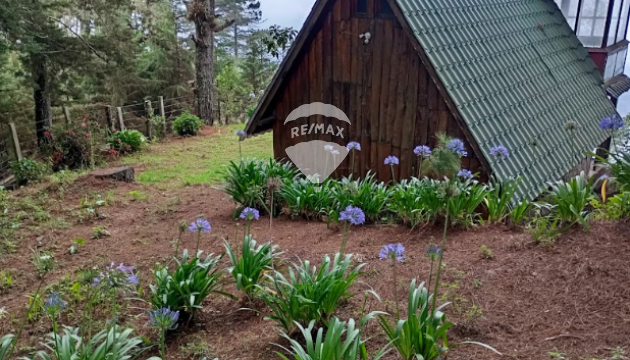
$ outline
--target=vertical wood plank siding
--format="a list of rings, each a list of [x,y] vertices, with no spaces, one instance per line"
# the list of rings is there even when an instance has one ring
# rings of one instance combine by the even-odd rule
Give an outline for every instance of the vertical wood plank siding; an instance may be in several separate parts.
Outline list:
[[[305,46],[282,81],[282,86],[271,107],[277,119],[274,125],[274,150],[276,158],[287,158],[284,149],[299,142],[319,139],[327,141],[338,140],[336,136],[316,134],[292,139],[290,129],[303,124],[326,123],[344,127],[344,138],[339,144],[344,145],[351,141],[361,142],[362,152],[356,153],[355,176],[365,176],[368,171],[377,172],[380,180],[389,181],[391,176],[389,167],[382,164],[386,156],[395,155],[401,159],[401,165],[394,168],[398,180],[417,174],[417,159],[413,152],[414,147],[418,145],[436,146],[435,133],[442,132],[466,140],[459,124],[451,113],[413,47],[411,41],[394,16],[382,17],[378,15],[378,1],[368,0],[368,13],[356,14],[356,0],[338,0],[331,3],[320,22],[316,25]],[[283,121],[298,106],[314,102],[329,103],[343,110],[348,116],[353,125],[334,119],[325,119],[321,116],[314,116],[309,119],[301,119],[286,126]],[[482,171],[480,161],[475,156],[470,146],[466,144],[470,158],[463,159],[463,166],[475,172]],[[350,175],[351,154],[337,171],[337,177]],[[372,35],[367,45],[359,36],[367,32]]]

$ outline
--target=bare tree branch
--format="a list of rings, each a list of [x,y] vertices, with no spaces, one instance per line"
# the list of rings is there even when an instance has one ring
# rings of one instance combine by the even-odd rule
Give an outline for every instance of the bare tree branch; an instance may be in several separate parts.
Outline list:
[[[220,32],[225,29],[231,26],[235,23],[235,19],[231,19],[226,21],[221,25],[217,25],[215,29],[213,30],[216,32]]]

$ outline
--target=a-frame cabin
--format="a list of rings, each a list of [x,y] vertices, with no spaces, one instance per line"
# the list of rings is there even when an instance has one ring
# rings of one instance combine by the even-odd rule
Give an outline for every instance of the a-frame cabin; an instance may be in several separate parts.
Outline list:
[[[329,135],[311,134],[309,138],[293,138],[284,121],[292,111],[302,105],[317,102],[332,104],[346,113],[352,125],[344,124],[345,142],[358,141],[363,149],[356,158],[355,175],[364,175],[369,171],[376,172],[381,180],[388,181],[391,175],[383,160],[391,154],[400,158],[400,166],[395,167],[397,179],[412,177],[417,162],[413,150],[416,145],[436,146],[436,133],[444,133],[465,140],[468,156],[463,159],[463,167],[480,173],[482,180],[492,175],[500,179],[511,176],[524,178],[519,197],[535,197],[546,182],[560,178],[584,163],[584,154],[603,143],[609,135],[597,128],[601,119],[616,114],[614,106],[605,95],[602,78],[597,68],[570,28],[553,0],[318,0],[305,24],[246,128],[248,135],[274,130],[274,153],[277,158],[286,158],[286,149],[298,142],[313,140],[337,141]],[[489,157],[490,148],[500,144],[510,148],[511,155],[506,161]],[[323,123],[321,115],[298,119],[297,125]],[[576,130],[568,134],[565,128],[568,121],[577,123]],[[349,166],[344,163],[337,175],[347,175]]]

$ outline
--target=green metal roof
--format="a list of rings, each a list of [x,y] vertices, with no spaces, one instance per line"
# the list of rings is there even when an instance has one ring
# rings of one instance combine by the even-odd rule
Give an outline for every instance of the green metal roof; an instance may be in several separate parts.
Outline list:
[[[569,26],[553,0],[397,0],[404,16],[490,165],[494,174],[500,179],[521,176],[523,180],[518,198],[532,198],[538,196],[546,182],[559,179],[570,171],[577,164],[580,154],[594,150],[608,135],[599,129],[599,120],[617,112],[606,96],[600,72]],[[500,144],[505,145],[512,154],[507,160],[493,159],[489,154],[490,148]],[[573,142],[564,125],[573,120],[578,125]]]

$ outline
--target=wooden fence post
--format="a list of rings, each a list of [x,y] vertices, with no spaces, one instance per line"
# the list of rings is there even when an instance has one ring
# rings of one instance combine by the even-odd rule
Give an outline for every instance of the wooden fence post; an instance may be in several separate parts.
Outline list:
[[[113,117],[112,107],[109,105],[107,105],[106,108],[106,119],[108,128],[112,130],[112,131],[115,129]]]
[[[151,119],[153,115],[153,111],[151,101],[146,99],[145,104],[145,110],[148,116],[146,120],[146,128],[147,136],[149,140],[152,140],[152,136]]]
[[[11,131],[14,147],[16,154],[17,160],[19,161],[23,159],[20,145],[16,128],[14,123],[13,122],[9,123],[9,124]]]
[[[165,114],[164,102],[164,98],[163,96],[159,96],[160,115],[160,116],[166,119]]]
[[[66,124],[70,124],[71,119],[70,117],[70,113],[69,109],[65,106],[63,106],[63,111]]]
[[[122,109],[121,107],[117,107],[118,116],[120,131],[125,130],[125,127],[123,117]]]

